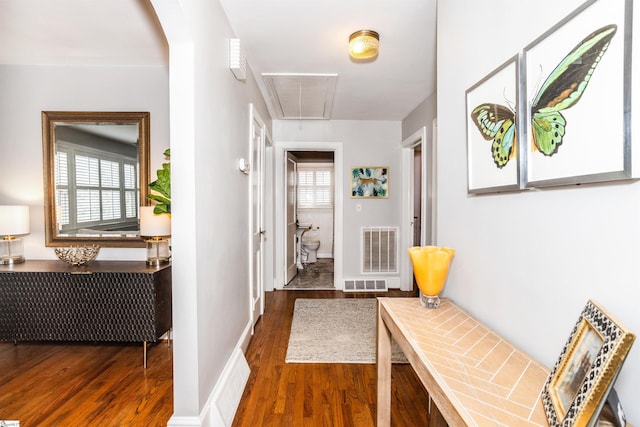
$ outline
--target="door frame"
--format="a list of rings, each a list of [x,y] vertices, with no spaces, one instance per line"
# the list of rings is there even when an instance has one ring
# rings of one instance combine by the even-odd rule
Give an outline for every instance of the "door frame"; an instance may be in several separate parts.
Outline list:
[[[285,202],[284,191],[286,183],[285,179],[286,151],[332,151],[334,155],[334,286],[336,290],[343,290],[343,198],[344,191],[343,144],[339,142],[274,142],[274,149],[274,197],[275,239],[274,261],[275,268],[274,289],[283,289],[286,270],[286,261],[284,257],[284,242],[286,230]]]
[[[402,203],[402,248],[408,248],[413,246],[414,181],[414,149],[419,146],[422,152],[421,159],[422,172],[421,177],[421,245],[428,245],[435,244],[436,186],[436,147],[435,140],[429,141],[427,137],[427,128],[424,126],[402,141],[402,180],[403,184]],[[412,265],[406,250],[401,250],[401,290],[408,291],[413,290]]]

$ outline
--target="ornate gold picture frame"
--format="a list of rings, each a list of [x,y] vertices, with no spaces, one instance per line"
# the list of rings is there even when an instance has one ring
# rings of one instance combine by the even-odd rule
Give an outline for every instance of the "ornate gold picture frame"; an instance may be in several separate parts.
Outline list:
[[[571,334],[547,380],[542,391],[542,398],[549,425],[566,427],[590,425],[591,421],[599,415],[625,359],[635,339],[634,335],[596,303],[590,300],[584,308]]]

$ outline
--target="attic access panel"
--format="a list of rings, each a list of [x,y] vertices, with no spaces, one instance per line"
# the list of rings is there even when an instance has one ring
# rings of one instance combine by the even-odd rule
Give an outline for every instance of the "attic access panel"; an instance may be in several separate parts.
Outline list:
[[[331,115],[337,78],[337,74],[298,74],[264,73],[262,75],[274,110],[279,119],[330,119]]]

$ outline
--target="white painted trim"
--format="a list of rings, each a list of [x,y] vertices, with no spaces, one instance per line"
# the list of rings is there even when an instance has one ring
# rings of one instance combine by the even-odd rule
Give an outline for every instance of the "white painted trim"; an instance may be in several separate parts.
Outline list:
[[[431,245],[437,245],[437,213],[438,209],[437,204],[438,199],[437,194],[438,183],[437,178],[438,172],[437,163],[437,143],[438,139],[437,126],[437,117],[433,119],[432,126],[431,157],[432,155],[431,168],[431,186],[432,194],[431,192],[432,203],[431,210],[432,214],[431,219]]]
[[[265,254],[264,291],[274,291],[275,275],[275,261],[274,257],[275,251],[275,221],[274,210],[275,212],[274,199],[275,190],[274,183],[274,155],[273,142],[267,133],[265,152],[265,196],[264,200],[265,204],[264,208],[266,237],[266,241],[264,246]]]
[[[404,291],[411,291],[413,287],[412,272],[412,265],[405,248],[413,247],[413,226],[412,222],[414,205],[413,196],[414,185],[413,184],[414,167],[413,158],[414,148],[420,144],[422,152],[422,175],[421,218],[422,228],[421,241],[424,242],[426,218],[426,193],[427,188],[426,171],[431,170],[427,168],[427,150],[426,127],[423,127],[401,142],[402,151],[402,218],[401,235],[400,239],[401,243],[400,250],[400,272],[401,276],[400,289]]]
[[[169,427],[200,427],[203,425],[202,420],[198,417],[176,417],[172,416],[166,425]]]
[[[252,325],[250,321],[249,321],[239,339],[237,346],[239,348],[244,352],[242,353],[246,353],[247,349],[252,337]]]
[[[259,147],[257,147],[259,158],[258,175],[256,178],[256,165],[250,165],[251,169],[248,182],[249,204],[248,221],[248,230],[250,238],[249,251],[249,313],[253,326],[257,322],[260,316],[264,314],[264,307],[265,291],[264,286],[265,278],[264,274],[265,252],[266,241],[261,233],[260,242],[260,258],[257,275],[253,271],[256,267],[253,261],[256,248],[254,245],[254,231],[253,227],[256,222],[253,207],[255,194],[252,188],[254,180],[257,178],[259,187],[258,201],[259,205],[258,212],[258,227],[261,231],[265,229],[265,191],[266,187],[265,182],[265,157],[266,144],[265,140],[266,126],[258,111],[254,107],[253,103],[249,103],[249,159],[253,158],[255,131],[254,126],[257,126],[259,134]],[[254,277],[258,277],[259,282],[257,287],[259,295],[253,295],[254,283],[252,283]],[[260,307],[255,307],[257,301]]]
[[[285,179],[284,161],[286,151],[334,151],[334,282],[335,289],[342,290],[344,284],[342,279],[343,273],[343,205],[344,189],[343,144],[339,142],[275,142],[274,147],[274,185],[275,193],[274,197],[275,239],[275,268],[274,289],[283,289],[286,268],[284,256],[284,236],[286,228],[284,191]]]

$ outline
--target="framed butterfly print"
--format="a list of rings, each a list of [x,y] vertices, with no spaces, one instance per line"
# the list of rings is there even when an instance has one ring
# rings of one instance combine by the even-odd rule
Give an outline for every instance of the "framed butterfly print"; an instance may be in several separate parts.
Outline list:
[[[549,426],[556,427],[592,426],[601,415],[606,401],[610,404],[617,401],[617,395],[613,388],[614,383],[635,339],[635,335],[609,314],[599,305],[590,299],[583,309],[558,359],[550,373],[543,387],[541,396]],[[619,401],[614,411],[622,412]],[[605,425],[625,425],[623,422]]]
[[[516,108],[518,104],[519,81],[518,76],[518,54],[510,59],[466,91],[468,193],[483,193],[516,190],[520,189],[520,171],[518,142],[519,138],[516,123]]]
[[[630,60],[631,16],[631,0],[590,0],[525,48],[521,63],[524,86],[522,98],[523,125],[525,133],[522,140],[525,187],[539,187],[627,179],[631,177],[630,102],[631,65]]]

